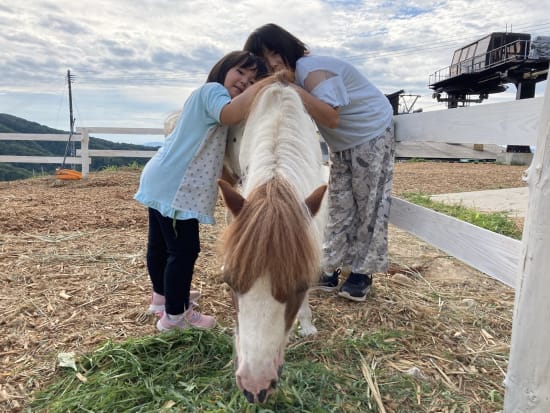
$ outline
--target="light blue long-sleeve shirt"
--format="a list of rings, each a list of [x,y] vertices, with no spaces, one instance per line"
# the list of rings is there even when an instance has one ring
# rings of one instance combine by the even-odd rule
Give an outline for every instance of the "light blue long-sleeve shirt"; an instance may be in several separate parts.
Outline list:
[[[223,107],[230,102],[231,98],[226,88],[218,83],[206,83],[192,93],[185,103],[182,112],[173,131],[168,135],[164,144],[145,166],[141,175],[139,189],[133,198],[146,206],[158,210],[163,216],[182,220],[196,218],[201,223],[214,224],[214,211],[218,193],[217,180],[221,175],[227,135],[227,127],[220,124],[220,117]]]

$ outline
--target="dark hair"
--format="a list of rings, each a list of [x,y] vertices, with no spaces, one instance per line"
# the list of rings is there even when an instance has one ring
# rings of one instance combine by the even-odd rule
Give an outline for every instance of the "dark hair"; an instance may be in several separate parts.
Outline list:
[[[256,70],[256,79],[264,77],[268,74],[268,71],[264,61],[261,57],[255,55],[247,51],[234,51],[227,54],[215,64],[208,75],[207,82],[216,82],[223,85],[227,74],[230,69],[237,66],[246,69]]]
[[[309,51],[304,43],[296,37],[281,27],[273,23],[269,23],[254,30],[249,36],[244,45],[244,49],[259,56],[263,56],[266,49],[279,54],[286,64],[294,71],[296,67],[296,61],[300,58],[309,53]]]

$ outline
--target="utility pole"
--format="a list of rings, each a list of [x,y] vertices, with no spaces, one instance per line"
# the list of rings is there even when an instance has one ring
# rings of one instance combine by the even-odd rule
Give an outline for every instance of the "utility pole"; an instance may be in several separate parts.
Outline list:
[[[71,141],[72,137],[74,133],[74,126],[75,120],[73,116],[72,95],[71,83],[72,79],[70,72],[70,70],[67,70],[67,78],[69,99],[70,131],[69,138],[66,145],[63,160],[61,167],[56,168],[56,178],[62,180],[77,180],[82,179],[82,173],[74,170],[74,164],[72,169],[66,169],[65,164],[69,148],[71,149],[71,156],[76,158],[76,149],[73,141]]]
[[[72,95],[71,82],[72,78],[71,77],[70,70],[67,70],[67,76],[68,88],[69,100],[70,120],[70,134],[72,135],[74,132],[74,123],[75,121],[73,117]]]
[[[70,153],[72,157],[76,156],[76,149],[74,144],[71,140],[74,132],[74,125],[75,121],[73,116],[72,95],[71,82],[72,78],[69,70],[67,70],[68,93],[69,95],[69,104],[70,126],[70,131],[69,138],[66,145],[63,161],[61,168],[65,168],[65,163],[69,149],[70,149]]]

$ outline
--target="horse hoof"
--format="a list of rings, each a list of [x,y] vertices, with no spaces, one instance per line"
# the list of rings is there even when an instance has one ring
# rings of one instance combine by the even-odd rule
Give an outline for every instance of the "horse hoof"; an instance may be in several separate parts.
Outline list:
[[[306,327],[302,326],[301,325],[298,331],[300,336],[304,337],[312,335],[316,335],[318,331],[315,326],[311,325]]]

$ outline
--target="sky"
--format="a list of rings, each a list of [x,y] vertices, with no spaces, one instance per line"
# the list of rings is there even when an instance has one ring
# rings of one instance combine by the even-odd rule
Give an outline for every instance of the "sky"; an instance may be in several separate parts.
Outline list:
[[[453,51],[492,32],[509,31],[550,36],[550,0],[364,0],[261,0],[216,1],[212,0],[54,0],[7,0],[0,3],[0,111],[57,129],[70,130],[69,101],[67,74],[70,69],[73,112],[76,127],[129,127],[162,128],[164,120],[172,111],[179,110],[190,93],[204,82],[212,66],[227,52],[241,49],[249,33],[263,24],[276,23],[300,38],[314,54],[334,56],[350,61],[385,94],[405,90],[402,109],[437,110],[446,108],[445,104],[436,102],[428,85],[430,75],[450,65]],[[162,136],[94,135],[103,139],[140,144],[162,140]],[[515,86],[511,84],[506,92],[490,95],[486,103],[515,100]],[[537,83],[536,96],[543,96],[545,81]]]

